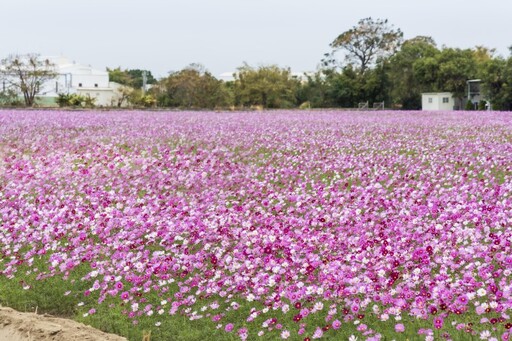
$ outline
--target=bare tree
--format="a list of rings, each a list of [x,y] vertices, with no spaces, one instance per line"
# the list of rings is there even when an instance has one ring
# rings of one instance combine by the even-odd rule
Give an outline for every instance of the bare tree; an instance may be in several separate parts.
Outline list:
[[[57,76],[55,69],[55,65],[47,59],[43,59],[37,54],[27,54],[23,55],[12,55],[0,61],[0,76],[7,85],[23,95],[26,106],[30,107],[34,105],[36,95],[40,93],[41,88],[46,81],[53,79]]]
[[[129,102],[129,100],[135,90],[131,87],[129,86],[121,85],[115,90],[116,98],[116,103],[117,107],[122,107],[125,102]]]
[[[389,24],[387,20],[378,19],[374,20],[372,17],[359,20],[358,25],[341,34],[331,43],[331,47],[336,51],[342,49],[347,52],[346,57],[349,62],[355,62],[359,64],[359,68],[362,74],[378,57],[385,57],[395,52],[401,44],[403,35],[400,29],[395,29]]]

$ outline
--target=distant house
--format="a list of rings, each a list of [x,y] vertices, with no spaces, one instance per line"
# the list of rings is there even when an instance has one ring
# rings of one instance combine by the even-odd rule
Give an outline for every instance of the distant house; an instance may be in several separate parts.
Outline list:
[[[471,80],[467,80],[467,86],[466,95],[461,98],[455,98],[452,93],[446,92],[442,92],[422,93],[422,110],[426,111],[451,110],[462,110],[466,108],[468,101],[471,101],[473,108],[477,109],[481,101],[486,102],[486,108],[490,110],[490,103],[486,101],[481,91],[481,79],[473,79]]]
[[[481,92],[481,80],[479,79],[475,79],[471,80],[467,80],[467,100],[471,101],[474,107],[478,109],[478,106],[481,101],[485,101],[485,99]]]
[[[49,59],[55,66],[58,75],[56,79],[51,80],[44,84],[38,96],[38,104],[45,106],[49,106],[56,105],[55,99],[62,93],[75,93],[97,99],[94,105],[101,106],[115,106],[119,97],[118,89],[119,85],[109,81],[109,77],[108,72],[95,69],[88,65],[80,64],[63,57],[44,57]]]
[[[456,102],[457,102],[452,93],[448,92],[434,92],[430,93],[422,93],[422,110],[427,111],[446,111],[458,109]]]
[[[223,81],[226,82],[231,82],[235,80],[235,76],[234,75],[238,72],[225,72],[221,74],[220,74],[218,78],[218,79]]]

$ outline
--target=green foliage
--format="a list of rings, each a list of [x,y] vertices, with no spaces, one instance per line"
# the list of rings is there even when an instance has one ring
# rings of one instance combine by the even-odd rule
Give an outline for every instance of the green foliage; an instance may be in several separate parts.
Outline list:
[[[95,106],[96,99],[87,95],[83,95],[75,93],[65,94],[67,93],[58,94],[56,101],[59,107],[82,107],[91,108]]]
[[[23,104],[17,92],[12,89],[8,89],[4,91],[0,91],[0,106],[15,107],[22,106]]]
[[[122,68],[118,67],[113,69],[107,68],[107,71],[109,75],[109,81],[118,83],[123,85],[132,86],[133,81],[131,77],[127,72],[126,70],[122,70],[120,69]]]
[[[152,88],[151,93],[157,100],[159,106],[186,108],[213,108],[237,106],[244,108],[292,108],[304,103],[313,108],[338,107],[356,107],[359,102],[383,102],[393,107],[412,110],[421,108],[421,92],[451,92],[456,99],[457,106],[464,108],[467,94],[468,79],[482,79],[481,88],[482,94],[491,104],[493,109],[512,110],[512,60],[494,56],[494,50],[480,46],[470,49],[463,49],[444,47],[439,49],[431,37],[419,36],[402,42],[402,32],[394,29],[385,21],[368,18],[360,21],[359,25],[339,36],[332,44],[334,50],[346,50],[349,62],[342,67],[327,67],[312,74],[305,74],[303,81],[293,77],[290,70],[273,65],[268,66],[252,67],[246,64],[240,67],[235,75],[235,81],[225,83],[217,80],[200,65],[192,65],[180,71],[172,73]],[[365,51],[376,49],[381,50],[358,60],[356,51]]]
[[[307,81],[303,82],[297,91],[297,99],[298,103],[309,103],[309,106],[315,108],[320,108],[326,106],[325,90],[326,92],[325,80],[324,82],[323,75],[319,72],[317,72],[313,75],[306,75]]]
[[[479,70],[479,77],[483,80],[482,88],[484,95],[490,102],[494,110],[512,110],[512,57],[505,59],[498,57],[485,61]]]
[[[131,86],[137,89],[141,89],[143,86],[143,74],[145,71],[146,75],[146,84],[151,84],[149,85],[155,84],[158,82],[157,81],[149,70],[133,69],[129,69],[124,71],[131,77],[132,81],[132,82]]]
[[[116,105],[118,107],[122,107],[125,102],[129,103],[130,98],[133,96],[133,92],[136,91],[136,90],[129,86],[122,85],[118,87],[117,87],[115,92],[116,94],[116,99],[112,104],[112,105]]]
[[[357,102],[364,101],[369,101],[370,103],[381,102],[389,102],[390,100],[389,90],[391,86],[389,75],[389,65],[386,61],[382,61],[376,65],[376,67],[370,70],[363,75],[362,79],[363,85],[362,90],[363,90],[362,94],[363,98],[362,98]]]
[[[156,106],[157,100],[152,94],[147,94],[149,93],[144,94],[141,90],[133,90],[128,94],[127,98],[129,103],[134,106],[137,107],[141,107],[148,108]]]
[[[410,110],[421,109],[421,92],[433,91],[435,80],[432,76],[436,74],[436,67],[435,58],[440,52],[436,47],[435,43],[431,37],[419,36],[405,41],[398,52],[390,58],[389,62],[390,96],[393,103],[398,104],[401,108]]]
[[[291,108],[297,106],[297,93],[300,86],[300,82],[297,78],[293,77],[289,68],[281,68],[276,65],[260,66],[256,68],[252,67],[247,64],[238,68],[238,72],[235,75],[234,92],[236,105],[243,107],[260,106],[267,108]]]
[[[487,102],[488,101],[480,100],[478,104],[478,111],[479,109],[481,111],[486,110],[487,106]]]
[[[465,108],[465,110],[470,111],[471,111],[475,109],[474,106],[473,102],[470,100],[469,99],[466,103]]]
[[[358,102],[364,97],[362,89],[363,84],[362,77],[359,77],[354,69],[349,65],[340,72],[336,72],[328,73],[326,79],[327,88],[326,95],[335,106],[342,107],[356,107]]]
[[[387,20],[376,20],[366,18],[359,21],[357,25],[339,35],[331,44],[333,50],[323,61],[326,68],[320,76],[308,77],[308,82],[302,85],[298,96],[301,102],[308,100],[316,107],[339,106],[353,106],[358,102],[366,102],[385,101],[403,109],[421,109],[421,92],[450,92],[464,108],[467,94],[468,79],[482,79],[480,84],[483,97],[490,101],[493,109],[512,110],[512,57],[505,59],[495,56],[495,49],[479,46],[472,49],[464,49],[445,47],[439,50],[431,37],[419,36],[402,42],[402,32],[388,24]],[[341,68],[333,67],[338,65],[333,53],[343,49],[348,64]]]
[[[471,49],[464,49],[444,48],[438,56],[438,88],[449,92],[453,93],[455,98],[462,98],[465,96],[467,87],[467,80],[476,78],[477,71],[477,66],[474,53]]]
[[[300,104],[299,109],[303,110],[310,109],[311,109],[311,103],[309,101],[305,101],[307,102],[302,102],[304,103]]]
[[[146,84],[156,84],[157,80],[152,76],[151,71],[138,69],[127,69],[123,70],[119,67],[113,69],[107,68],[107,72],[109,73],[109,81],[114,82],[131,87],[137,89],[141,89],[143,86],[143,73],[146,72]]]
[[[341,71],[331,70],[325,70],[323,80],[323,99],[327,106],[351,108],[357,107],[359,102],[368,102],[372,103],[379,102],[389,102],[389,96],[390,82],[388,70],[389,66],[386,62],[380,62],[375,68],[367,70],[364,74],[360,73],[350,65],[344,67]]]
[[[496,49],[488,48],[484,46],[475,46],[474,50],[473,51],[474,58],[479,67],[489,61],[493,59],[496,52]]]
[[[421,84],[426,88],[430,89],[430,91],[444,91],[439,89],[438,83],[439,65],[438,61],[437,56],[429,56],[417,60],[412,64],[413,72],[413,77]]]
[[[217,79],[201,65],[197,64],[192,64],[187,67],[179,71],[171,73],[168,77],[161,80],[155,90],[158,105],[166,107],[193,108],[200,109],[207,108],[211,109],[218,108],[225,108],[231,106],[233,97],[229,87],[220,80]]]
[[[420,91],[440,91],[453,93],[455,98],[462,98],[465,96],[467,87],[467,80],[475,78],[476,74],[476,62],[473,51],[469,49],[462,50],[460,49],[446,48],[437,52],[433,51],[424,57],[416,60],[412,65],[413,75]]]

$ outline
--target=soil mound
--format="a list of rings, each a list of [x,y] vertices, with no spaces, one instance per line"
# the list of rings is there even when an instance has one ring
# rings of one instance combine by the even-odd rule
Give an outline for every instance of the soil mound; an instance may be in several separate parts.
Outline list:
[[[0,307],[0,341],[41,341],[39,340],[49,341],[126,341],[126,338],[112,334],[107,334],[85,324],[66,319],[53,317],[50,315],[40,315],[33,313],[22,313],[6,307]]]

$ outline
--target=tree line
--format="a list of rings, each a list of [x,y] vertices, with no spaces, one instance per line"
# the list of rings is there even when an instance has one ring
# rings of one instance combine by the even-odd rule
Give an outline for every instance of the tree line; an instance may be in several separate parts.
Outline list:
[[[230,108],[314,108],[355,107],[362,102],[376,103],[385,102],[387,107],[412,110],[421,108],[421,92],[450,92],[462,102],[466,97],[469,80],[479,79],[482,96],[490,102],[494,110],[512,110],[512,56],[504,57],[497,55],[495,49],[482,46],[466,49],[443,46],[439,47],[430,36],[418,36],[404,41],[402,31],[385,20],[380,19],[364,18],[351,28],[334,39],[330,45],[331,51],[324,56],[315,72],[298,75],[292,73],[290,68],[273,65],[252,66],[247,64],[240,66],[233,75],[233,81],[221,81],[200,64],[192,64],[178,71],[174,71],[157,81],[148,70],[112,68],[107,69],[111,80],[125,86],[118,101],[119,106],[127,103],[133,106],[156,106],[166,108],[201,109]],[[13,67],[8,60],[2,60],[0,72]],[[0,103],[8,97],[6,93],[0,93]],[[142,90],[143,81],[148,86],[147,91]],[[23,85],[18,88],[23,92]]]

